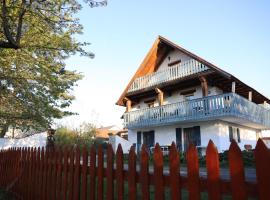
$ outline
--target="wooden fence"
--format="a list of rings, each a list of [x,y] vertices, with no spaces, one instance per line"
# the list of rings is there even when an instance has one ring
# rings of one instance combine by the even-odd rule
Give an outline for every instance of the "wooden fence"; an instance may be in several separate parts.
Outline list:
[[[127,199],[131,200],[140,199],[144,200],[149,199],[161,200],[166,198],[176,200],[183,198],[181,193],[186,192],[189,200],[201,199],[201,193],[207,193],[208,199],[213,200],[217,200],[222,199],[222,196],[228,194],[235,200],[246,199],[253,197],[263,200],[270,200],[270,155],[269,151],[261,139],[259,140],[254,152],[255,156],[257,180],[256,182],[247,182],[245,179],[245,174],[241,152],[236,142],[232,142],[228,153],[229,162],[230,180],[220,180],[220,174],[218,152],[212,141],[209,142],[206,153],[206,160],[207,178],[200,177],[197,151],[195,147],[191,145],[186,153],[187,165],[187,176],[180,175],[180,164],[179,155],[174,144],[170,148],[167,174],[165,173],[163,155],[158,144],[155,147],[153,155],[153,167],[149,167],[150,159],[144,145],[138,159],[134,149],[132,147],[126,160],[120,145],[115,156],[110,144],[105,152],[100,145],[97,151],[93,148],[89,149],[84,148],[81,152],[78,148],[73,150],[65,148],[52,151],[47,151],[43,149],[24,148],[4,150],[0,152],[0,186],[15,194],[18,199],[33,199],[37,200],[54,199],[76,199],[80,199],[84,200],[89,199],[110,199]]]

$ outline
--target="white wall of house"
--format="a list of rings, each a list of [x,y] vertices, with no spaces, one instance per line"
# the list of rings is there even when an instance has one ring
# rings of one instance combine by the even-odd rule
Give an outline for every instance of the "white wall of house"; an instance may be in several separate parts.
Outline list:
[[[47,134],[46,132],[43,133],[41,133],[30,136],[25,138],[19,139],[18,139],[0,138],[0,149],[7,149],[17,147],[17,148],[22,147],[44,147],[46,146]]]
[[[155,143],[159,143],[161,145],[170,145],[174,141],[176,141],[176,128],[185,128],[197,126],[200,126],[201,136],[201,147],[207,147],[208,143],[210,139],[215,143],[219,152],[222,152],[229,149],[230,144],[229,133],[229,126],[238,127],[240,130],[240,136],[241,142],[238,144],[241,149],[244,150],[244,145],[248,144],[255,148],[257,140],[261,135],[257,130],[250,128],[241,126],[236,124],[232,124],[222,121],[207,121],[209,122],[204,122],[184,124],[175,125],[158,127],[154,127],[142,129],[132,130],[128,130],[128,135],[130,143],[137,143],[137,131],[146,131],[155,130]],[[140,142],[143,143],[143,141]]]
[[[119,144],[121,144],[123,152],[124,153],[126,154],[130,152],[129,151],[132,145],[132,142],[129,140],[127,140],[117,135],[112,135],[110,136],[109,137],[109,143],[111,144],[114,151],[116,154],[117,149]]]
[[[181,92],[192,90],[195,90],[194,95],[194,99],[201,98],[202,98],[202,91],[201,86],[198,86],[194,87],[188,88],[184,90],[176,90],[169,95],[165,93],[164,98],[164,105],[169,104],[185,101],[186,100],[184,95],[181,95]],[[131,110],[133,111],[141,109],[148,108],[148,104],[144,101],[151,99],[155,99],[155,102],[154,107],[159,106],[157,95],[151,98],[147,98],[141,99],[139,103],[133,106]],[[224,92],[222,90],[216,87],[209,86],[209,96],[221,94]]]
[[[161,71],[167,68],[168,68],[168,64],[179,60],[181,59],[181,62],[184,62],[191,59],[192,58],[188,56],[177,50],[173,50],[173,51],[169,53],[162,63],[160,65],[157,71]]]

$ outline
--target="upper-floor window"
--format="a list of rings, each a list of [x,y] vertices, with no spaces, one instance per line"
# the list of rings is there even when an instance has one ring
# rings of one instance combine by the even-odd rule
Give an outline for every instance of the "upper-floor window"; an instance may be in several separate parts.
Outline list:
[[[196,90],[194,89],[186,91],[180,93],[180,95],[183,95],[185,101],[187,101],[195,99],[195,94]]]
[[[169,67],[174,66],[180,63],[181,63],[181,59],[171,62],[169,62],[168,65]]]
[[[229,126],[229,139],[231,143],[233,139],[234,140],[238,142],[239,143],[241,142],[240,133],[240,129],[235,127]]]
[[[190,94],[184,95],[185,100],[189,101],[187,100],[193,100],[195,98],[194,93],[192,93]]]
[[[149,108],[150,108],[154,107],[155,103],[155,99],[147,99],[149,100],[145,100],[144,103],[146,103],[148,107]]]

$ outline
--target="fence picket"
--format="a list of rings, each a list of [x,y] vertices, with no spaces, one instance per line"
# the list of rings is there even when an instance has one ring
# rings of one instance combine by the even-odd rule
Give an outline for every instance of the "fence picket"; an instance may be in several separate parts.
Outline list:
[[[176,147],[175,143],[173,142],[169,151],[169,157],[170,175],[170,181],[171,199],[173,200],[177,200],[181,199],[181,193],[179,185],[180,185],[180,180],[179,182],[180,176],[180,165],[179,154]]]
[[[140,166],[138,174],[137,171],[135,147],[131,148],[127,157],[128,163],[128,168],[124,168],[124,157],[121,145],[119,145],[116,154],[116,168],[114,171],[114,154],[111,144],[107,148],[107,154],[104,155],[102,146],[99,146],[97,156],[94,145],[90,150],[90,166],[86,146],[81,153],[79,148],[73,149],[56,149],[56,150],[40,148],[11,148],[7,150],[0,150],[0,186],[15,194],[18,199],[39,199],[43,200],[52,199],[80,199],[84,200],[89,199],[102,199],[106,192],[106,199],[123,199],[127,192],[128,199],[150,199],[150,185],[154,187],[154,199],[165,199],[165,187],[169,188],[171,200],[181,199],[181,190],[186,187],[189,193],[187,199],[194,200],[199,200],[201,191],[207,191],[209,200],[217,199],[221,199],[223,194],[231,194],[233,200],[245,200],[250,197],[262,199],[263,200],[270,199],[270,192],[269,188],[270,182],[270,152],[267,148],[262,140],[259,140],[254,151],[257,177],[257,182],[247,182],[245,179],[244,166],[241,150],[235,141],[231,143],[228,155],[231,180],[224,180],[220,178],[219,165],[219,158],[217,150],[212,141],[209,142],[206,151],[206,158],[207,178],[199,177],[198,153],[194,145],[190,145],[186,153],[187,165],[187,178],[180,175],[180,160],[176,145],[172,143],[169,153],[169,173],[164,172],[163,154],[159,145],[155,145],[153,157],[153,165],[154,171],[149,174],[149,157],[146,146],[143,144],[140,154]],[[107,191],[103,191],[104,181],[106,177]],[[137,195],[137,184],[140,184],[140,193],[142,194]],[[87,188],[88,174],[90,177],[89,189]],[[116,181],[116,194],[114,194],[114,181]],[[126,192],[124,186],[125,180],[128,183]]]
[[[56,163],[57,165],[56,171],[57,169],[56,182],[56,198],[57,200],[61,199],[62,194],[61,193],[62,176],[62,166],[63,158],[62,149],[58,149],[58,154]]]
[[[164,198],[164,190],[163,173],[163,154],[160,147],[158,143],[155,145],[153,158],[154,164],[154,184],[155,190],[154,199],[157,200],[163,200]]]
[[[230,146],[228,155],[230,172],[231,180],[231,187],[233,200],[243,200],[247,199],[245,183],[245,175],[243,161],[242,157],[242,153],[239,147],[235,141],[233,140]]]
[[[64,161],[63,166],[63,176],[61,188],[62,195],[62,199],[65,200],[67,199],[67,195],[68,191],[67,187],[68,183],[68,175],[69,177],[68,170],[69,154],[69,152],[67,148],[65,146],[63,156]]]
[[[258,184],[258,188],[259,198],[261,200],[269,200],[270,198],[270,188],[269,190],[270,182],[270,156],[269,149],[265,146],[264,142],[260,139],[259,139],[255,148],[254,156],[255,155],[256,172]]]
[[[137,198],[136,194],[137,194],[136,174],[136,157],[135,148],[133,145],[130,149],[128,158],[128,196],[129,200],[136,200]]]
[[[81,185],[81,198],[82,200],[86,200],[87,198],[87,173],[88,157],[88,153],[86,147],[87,146],[84,146],[82,152],[82,167],[81,180],[82,178]]]
[[[199,200],[200,198],[200,188],[199,171],[198,156],[196,148],[193,144],[190,144],[187,151],[186,155],[187,163],[188,184],[189,200]]]
[[[74,150],[72,147],[70,150],[69,156],[70,155],[69,163],[68,172],[69,176],[68,187],[69,185],[68,192],[68,199],[71,200],[73,199],[73,192],[74,188],[73,188],[74,172]]]
[[[95,176],[96,178],[96,152],[94,147],[92,145],[90,152],[90,164],[89,168],[90,172],[90,200],[95,200],[95,195],[96,181]]]
[[[113,200],[114,198],[114,172],[113,168],[114,158],[113,150],[111,144],[109,144],[107,150],[107,169],[106,173],[107,179],[107,200]]]
[[[144,146],[143,144],[141,149],[140,156],[140,178],[141,188],[142,200],[146,200],[150,199],[149,184],[149,156],[147,152],[145,144]]]
[[[124,181],[123,164],[123,151],[121,145],[119,144],[117,149],[116,156],[116,178],[117,190],[117,194],[118,200],[123,200],[124,192]]]
[[[80,199],[80,150],[78,146],[77,146],[75,150],[75,164],[73,184],[73,199],[75,200]]]
[[[102,200],[103,198],[103,171],[104,165],[103,167],[104,159],[103,151],[101,143],[98,148],[98,167],[97,171],[98,183],[97,194],[97,198],[98,200]]]
[[[207,174],[207,178],[208,194],[209,200],[221,200],[221,192],[219,176],[220,176],[219,171],[219,162],[218,153],[216,148],[213,142],[210,140],[207,147],[206,152],[206,156]]]
[[[51,199],[54,200],[56,199],[56,190],[57,184],[56,186],[57,176],[57,165],[58,153],[58,149],[53,151],[52,160],[52,176],[51,191]]]

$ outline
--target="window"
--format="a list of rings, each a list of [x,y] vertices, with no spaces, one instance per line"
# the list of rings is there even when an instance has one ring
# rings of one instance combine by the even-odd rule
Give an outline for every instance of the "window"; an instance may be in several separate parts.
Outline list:
[[[184,96],[184,97],[186,101],[193,100],[194,98],[194,93],[190,93],[192,94],[188,94]]]
[[[238,142],[239,143],[241,142],[240,133],[240,129],[235,127],[229,126],[229,139],[231,143],[233,139],[234,140]]]
[[[181,63],[181,59],[168,63],[168,65],[169,67],[177,65],[177,64]]]
[[[147,104],[149,108],[153,108],[154,106],[154,101],[152,102],[148,102]]]
[[[147,104],[148,107],[150,108],[154,107],[155,101],[155,99],[153,98],[147,100],[145,100],[144,103]]]
[[[191,89],[193,90],[184,91],[179,94],[184,96],[184,100],[186,100],[186,101],[195,99],[194,93],[197,91],[195,89]]]

